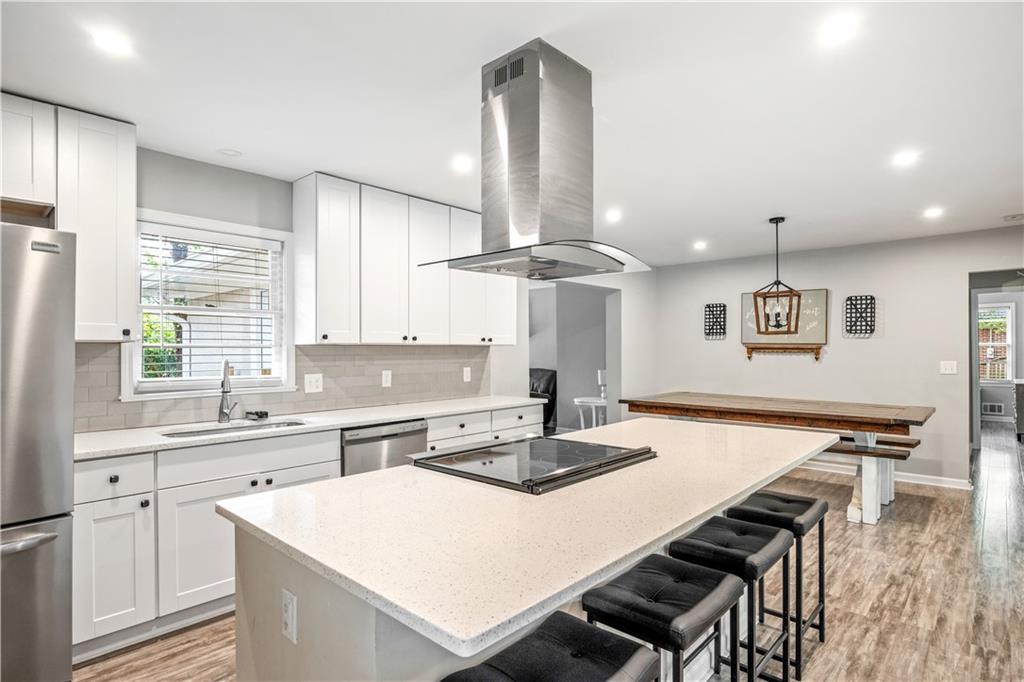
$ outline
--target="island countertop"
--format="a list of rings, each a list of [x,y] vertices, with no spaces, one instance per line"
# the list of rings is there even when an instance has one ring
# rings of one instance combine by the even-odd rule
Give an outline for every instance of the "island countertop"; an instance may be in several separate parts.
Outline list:
[[[616,574],[714,514],[789,471],[839,440],[834,434],[648,418],[640,418],[561,436],[568,439],[629,447],[649,445],[659,453],[656,458],[537,496],[410,466],[406,466],[231,499],[217,504],[218,512],[255,537],[459,656],[470,656],[522,628]]]

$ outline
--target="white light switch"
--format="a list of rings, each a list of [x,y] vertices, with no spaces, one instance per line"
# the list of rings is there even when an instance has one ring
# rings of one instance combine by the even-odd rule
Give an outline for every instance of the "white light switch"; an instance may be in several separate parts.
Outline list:
[[[323,391],[323,375],[319,373],[315,374],[304,374],[304,389],[305,393],[318,393]]]
[[[392,383],[392,370],[382,370],[381,381],[381,386],[386,388],[391,387]]]
[[[471,367],[463,367],[463,382],[471,382]]]
[[[958,372],[957,365],[957,361],[950,361],[940,361],[940,374],[945,375],[956,375]]]
[[[286,589],[282,588],[281,593],[282,619],[282,634],[294,644],[297,644],[297,599],[295,595]]]

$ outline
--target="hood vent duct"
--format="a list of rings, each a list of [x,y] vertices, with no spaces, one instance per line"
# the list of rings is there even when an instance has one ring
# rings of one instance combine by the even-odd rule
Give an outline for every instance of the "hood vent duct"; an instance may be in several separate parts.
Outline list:
[[[482,125],[482,254],[447,260],[450,268],[545,280],[650,269],[628,252],[593,240],[593,117],[590,71],[539,38],[522,47],[482,67],[481,121]]]

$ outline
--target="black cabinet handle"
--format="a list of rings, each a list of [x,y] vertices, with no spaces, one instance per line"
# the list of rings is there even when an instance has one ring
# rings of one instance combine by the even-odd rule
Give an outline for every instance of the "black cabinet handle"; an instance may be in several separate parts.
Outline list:
[[[464,423],[460,423],[459,426],[460,430],[461,429],[466,427],[466,424]]]
[[[273,483],[273,478],[267,478],[266,480],[265,478],[265,483],[268,485],[272,485]]]
[[[258,486],[259,483],[257,479],[253,479],[250,483],[251,487],[255,487]]]
[[[417,336],[412,336],[412,341],[417,341]]]
[[[326,334],[322,334],[321,338],[322,340],[326,340],[328,339],[328,335]]]
[[[407,335],[403,335],[405,336],[402,336],[402,340],[404,341],[408,340],[409,337]]]
[[[122,330],[122,335],[126,337],[130,335],[131,331],[129,328],[125,328],[123,329]]]
[[[146,508],[150,506],[150,500],[148,499],[145,499],[141,500],[140,505],[142,508]]]
[[[116,474],[112,474],[108,479],[111,484],[115,484],[119,482],[119,475]]]

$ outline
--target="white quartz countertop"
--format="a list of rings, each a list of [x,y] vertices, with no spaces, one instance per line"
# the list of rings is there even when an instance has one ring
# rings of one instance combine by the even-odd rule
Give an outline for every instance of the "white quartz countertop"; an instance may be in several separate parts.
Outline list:
[[[213,428],[248,423],[238,418],[229,424],[209,422],[79,433],[75,434],[74,459],[80,461],[115,456],[294,434],[357,427],[411,419],[438,417],[457,414],[513,408],[534,404],[543,404],[545,400],[526,397],[498,396],[484,396],[471,398],[455,399],[273,416],[270,421],[302,420],[305,424],[297,426],[172,438],[163,435],[170,431]]]
[[[569,439],[632,447],[651,445],[659,457],[536,496],[412,466],[400,467],[227,500],[217,504],[217,512],[266,543],[458,655],[468,657],[533,622],[615,574],[838,441],[834,434],[758,427],[640,418],[565,435]]]

